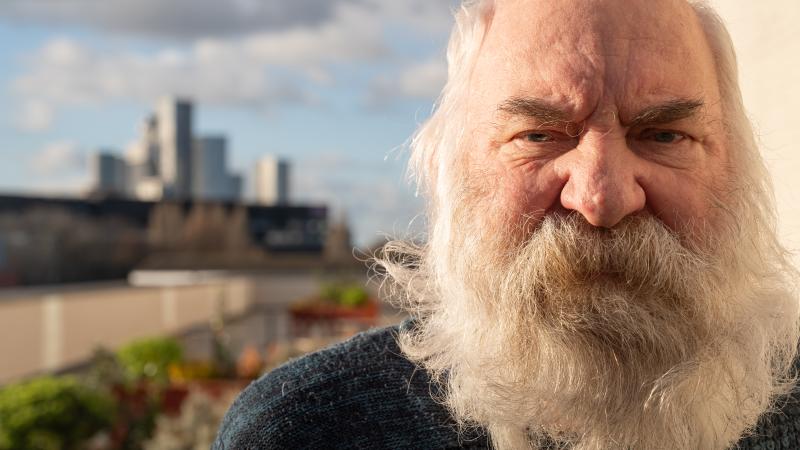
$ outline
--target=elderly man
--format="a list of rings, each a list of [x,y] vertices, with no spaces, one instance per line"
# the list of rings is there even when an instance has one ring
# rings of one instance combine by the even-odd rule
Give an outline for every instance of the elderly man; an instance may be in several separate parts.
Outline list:
[[[221,429],[216,448],[474,448],[669,449],[800,448],[800,408],[792,394],[799,314],[794,272],[776,239],[770,185],[742,107],[731,41],[717,16],[701,3],[678,0],[483,0],[467,2],[460,10],[449,48],[449,79],[438,108],[413,141],[412,167],[429,199],[429,237],[424,247],[399,242],[389,243],[377,263],[413,318],[399,327],[365,333],[345,343],[290,363],[251,385],[235,403]]]

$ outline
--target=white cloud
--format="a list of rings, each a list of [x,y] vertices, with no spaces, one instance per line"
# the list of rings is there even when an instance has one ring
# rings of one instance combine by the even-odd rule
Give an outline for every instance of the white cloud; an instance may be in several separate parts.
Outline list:
[[[457,0],[216,0],[116,0],[112,1],[92,0],[3,0],[0,4],[0,16],[19,22],[76,25],[107,31],[149,36],[189,39],[243,35],[265,31],[276,31],[298,27],[313,27],[329,21],[342,6],[364,8],[370,12],[375,23],[401,22],[418,31],[438,33],[449,26],[449,10],[457,4]]]
[[[367,100],[369,105],[379,107],[384,106],[398,99],[405,98],[435,100],[446,83],[447,77],[447,67],[443,57],[409,65],[392,76],[381,76],[376,79],[370,89]]]
[[[340,5],[334,20],[317,27],[298,27],[279,33],[261,33],[247,37],[243,42],[243,49],[246,55],[266,63],[283,65],[293,67],[314,67],[327,63],[339,63],[357,61],[369,61],[388,53],[388,49],[383,45],[380,24],[366,9],[349,5]]]
[[[26,102],[37,99],[35,112],[45,113],[44,106],[79,105],[120,100],[134,100],[148,103],[165,94],[189,97],[206,104],[232,106],[244,106],[268,109],[273,105],[287,102],[310,103],[316,101],[307,84],[325,86],[335,83],[327,67],[333,64],[354,64],[373,61],[386,55],[388,51],[383,43],[380,26],[365,6],[339,5],[330,21],[314,26],[297,27],[273,32],[261,32],[234,39],[201,38],[189,46],[166,47],[154,53],[127,51],[100,51],[71,38],[55,38],[27,58],[27,71],[12,82],[12,90]],[[29,120],[27,125],[43,125],[44,120]]]
[[[84,19],[103,29],[124,29],[128,26],[146,33],[168,33],[177,18],[209,32],[192,35],[192,41],[164,46],[156,51],[130,47],[118,47],[123,41],[97,48],[96,40],[84,41],[66,37],[52,39],[26,58],[21,73],[11,81],[11,92],[16,95],[21,113],[16,120],[17,129],[31,132],[46,130],[57,118],[55,113],[77,105],[101,105],[119,101],[149,104],[165,94],[187,97],[208,105],[269,110],[279,104],[314,104],[338,86],[337,75],[395,70],[399,49],[386,40],[400,30],[413,30],[408,39],[420,39],[419,33],[443,33],[450,23],[450,0],[297,0],[290,2],[243,0],[190,0],[159,1],[153,0],[120,0],[113,2],[114,8],[96,0],[42,0],[35,2],[12,1],[0,4],[0,17],[21,16],[33,21],[81,23]],[[429,61],[406,68],[396,75],[379,75],[372,86],[362,86],[372,106],[384,106],[401,98],[433,100],[444,82],[445,70],[442,61]],[[233,35],[233,25],[265,13],[281,18],[279,26],[247,27]],[[152,30],[144,26],[152,18]],[[208,11],[201,11],[207,2]]]
[[[439,93],[443,87],[447,79],[447,68],[443,58],[428,61],[423,63],[411,66],[401,73],[397,81],[397,89],[405,96],[420,98],[435,98]]]
[[[394,0],[361,0],[362,2],[375,8],[379,15],[386,22],[399,24],[405,28],[432,35],[443,35],[448,32],[452,23],[452,11],[460,5],[460,0],[406,0],[402,1]]]
[[[234,46],[228,51],[213,51],[214,43],[200,42],[191,51],[165,50],[151,55],[131,53],[111,54],[98,52],[69,39],[58,39],[49,43],[30,58],[29,71],[13,81],[12,90],[26,102],[33,98],[39,99],[37,104],[76,105],[123,100],[150,102],[162,95],[169,94],[192,97],[203,103],[229,105],[267,106],[284,101],[306,101],[299,88],[284,80],[268,78],[264,64],[248,60]]]
[[[64,175],[70,176],[79,173],[86,172],[87,162],[84,154],[78,150],[77,145],[71,141],[57,141],[49,144],[33,154],[28,161],[30,168],[35,175],[41,176]]]
[[[30,99],[23,104],[19,113],[15,121],[16,128],[22,131],[29,132],[39,132],[48,129],[52,124],[54,117],[54,111],[52,106],[47,102],[36,99]]]
[[[105,1],[98,0],[3,0],[0,4],[0,17],[10,18],[17,22],[71,25],[77,25],[106,31],[119,32],[148,36],[187,39],[195,39],[200,37],[238,35],[260,30],[277,29],[299,25],[314,25],[327,19],[336,5],[343,0],[293,0],[289,2],[282,0],[124,0]]]

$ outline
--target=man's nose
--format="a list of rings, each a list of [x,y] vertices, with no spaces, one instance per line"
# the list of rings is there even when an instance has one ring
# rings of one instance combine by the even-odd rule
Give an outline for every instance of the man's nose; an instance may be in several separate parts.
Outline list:
[[[568,178],[562,190],[560,198],[562,207],[579,212],[591,224],[598,227],[611,228],[627,216],[643,209],[646,203],[646,194],[639,181],[641,166],[636,156],[628,147],[624,137],[604,135],[596,137],[586,136],[579,146],[570,153],[564,167]]]

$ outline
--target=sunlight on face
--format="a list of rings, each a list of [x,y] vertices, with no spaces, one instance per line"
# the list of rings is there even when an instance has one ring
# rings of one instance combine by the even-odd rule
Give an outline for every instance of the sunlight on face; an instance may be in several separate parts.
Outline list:
[[[561,209],[578,211],[592,225],[610,228],[629,215],[646,209],[675,231],[713,219],[712,202],[728,183],[726,142],[713,59],[696,19],[688,7],[676,8],[670,1],[648,6],[639,2],[627,6],[623,14],[600,1],[577,1],[571,3],[572,13],[564,14],[564,3],[500,1],[471,79],[467,116],[468,137],[464,146],[464,158],[474,184],[492,184],[486,206],[502,220],[541,215]]]

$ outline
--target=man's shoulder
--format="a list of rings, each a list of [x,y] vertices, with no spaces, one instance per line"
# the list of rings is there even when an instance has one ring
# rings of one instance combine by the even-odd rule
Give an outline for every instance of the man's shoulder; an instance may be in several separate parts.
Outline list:
[[[778,399],[771,410],[761,416],[757,425],[750,433],[742,438],[735,448],[739,450],[762,449],[795,449],[800,448],[800,384],[796,380],[794,390]]]
[[[422,442],[430,443],[427,447],[446,448],[460,445],[454,424],[446,409],[432,399],[433,385],[426,373],[403,356],[396,342],[397,326],[362,333],[345,342],[287,363],[253,383],[240,395],[229,411],[219,431],[214,449],[285,448],[411,448]]]

